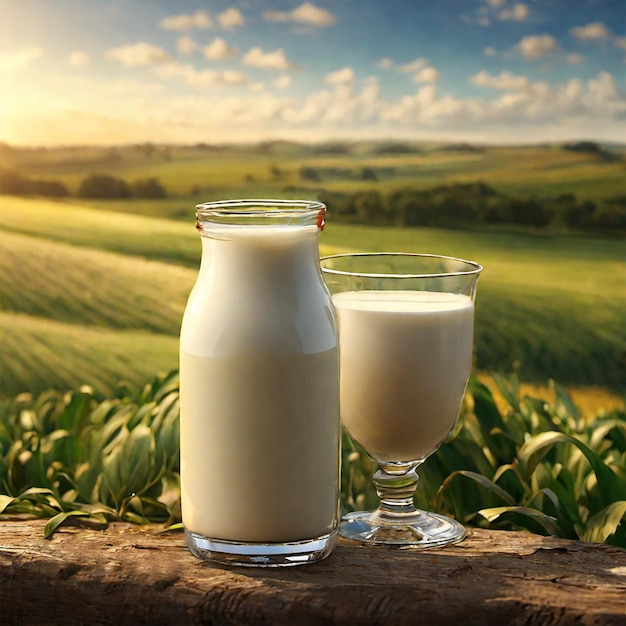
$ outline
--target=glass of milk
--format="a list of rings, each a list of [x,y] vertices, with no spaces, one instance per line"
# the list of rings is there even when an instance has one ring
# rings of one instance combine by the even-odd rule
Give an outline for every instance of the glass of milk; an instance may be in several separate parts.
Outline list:
[[[180,336],[181,514],[190,551],[199,558],[239,565],[284,566],[312,562],[328,556],[335,545],[339,518],[340,465],[339,367],[337,323],[331,297],[323,281],[319,264],[319,236],[324,224],[325,206],[317,201],[235,200],[197,205],[196,212],[202,247],[201,266],[184,314]]]
[[[466,534],[461,524],[445,516],[416,509],[412,500],[418,481],[417,469],[444,441],[457,420],[472,365],[474,306],[478,278],[483,268],[477,263],[438,255],[394,253],[337,254],[321,260],[323,276],[331,292],[339,322],[340,338],[340,390],[341,418],[349,433],[379,466],[373,479],[381,502],[377,511],[350,513],[342,519],[339,530],[342,536],[367,543],[430,547],[459,542]]]

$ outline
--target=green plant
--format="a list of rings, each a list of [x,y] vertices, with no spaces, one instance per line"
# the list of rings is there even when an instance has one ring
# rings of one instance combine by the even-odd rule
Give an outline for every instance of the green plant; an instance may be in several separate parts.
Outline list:
[[[416,497],[418,506],[452,515],[464,522],[476,526],[507,529],[524,529],[537,533],[611,544],[626,547],[626,417],[623,410],[600,414],[591,420],[583,418],[563,388],[554,386],[556,400],[552,403],[528,396],[521,397],[516,377],[506,380],[493,376],[508,406],[501,411],[488,388],[477,380],[471,380],[462,415],[448,441],[418,469],[421,479]],[[376,506],[377,500],[371,486],[372,465],[348,439],[344,444],[344,504],[348,510]]]
[[[62,523],[78,518],[84,523],[103,525],[114,519],[137,523],[160,522],[167,524],[180,520],[179,493],[179,474],[178,381],[177,372],[156,378],[136,396],[120,385],[114,398],[98,399],[90,388],[64,394],[53,391],[45,392],[35,399],[23,393],[4,406],[0,417],[0,519],[15,516],[50,518],[44,532],[48,536]]]
[[[623,411],[600,414],[593,419],[583,418],[563,388],[555,386],[555,402],[520,395],[518,380],[495,378],[507,406],[501,411],[488,388],[476,380],[471,380],[461,417],[445,444],[420,468],[421,483],[416,496],[417,506],[449,514],[469,525],[507,529],[524,529],[543,534],[626,546],[626,417]],[[178,375],[174,372],[155,378],[137,394],[122,384],[111,397],[103,398],[87,387],[71,392],[46,391],[35,398],[26,393],[0,404],[0,519],[47,518],[46,537],[62,524],[70,522],[103,526],[114,519],[143,524],[154,522],[173,528],[180,523]],[[376,507],[378,501],[371,482],[373,463],[344,432],[342,456],[342,511]]]

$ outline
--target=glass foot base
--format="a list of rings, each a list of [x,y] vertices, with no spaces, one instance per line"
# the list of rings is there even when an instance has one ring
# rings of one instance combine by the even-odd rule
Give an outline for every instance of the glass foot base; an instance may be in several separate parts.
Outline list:
[[[423,549],[443,546],[460,542],[466,535],[466,530],[459,522],[442,515],[418,510],[406,520],[396,520],[383,519],[377,511],[351,513],[343,517],[340,525],[339,532],[341,536],[367,544],[401,546]]]
[[[211,538],[189,531],[185,529],[186,543],[192,554],[198,558],[223,564],[251,567],[281,567],[292,566],[315,562],[323,559],[330,555],[336,544],[337,538],[337,531],[314,539],[296,542],[276,543],[243,543]]]

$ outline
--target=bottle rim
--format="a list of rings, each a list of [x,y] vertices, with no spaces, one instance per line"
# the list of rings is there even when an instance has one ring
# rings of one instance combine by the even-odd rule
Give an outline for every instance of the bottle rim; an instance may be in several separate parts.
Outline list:
[[[255,199],[233,199],[201,203],[196,206],[196,227],[201,235],[212,235],[215,228],[225,228],[250,226],[261,227],[316,226],[319,230],[323,230],[325,222],[326,204],[315,200]]]
[[[326,207],[324,203],[312,200],[259,199],[233,199],[200,203],[196,205],[196,217],[206,219],[228,217],[258,217],[265,214],[271,217],[286,217],[290,216],[304,218],[308,216],[317,216],[320,211],[325,211]]]

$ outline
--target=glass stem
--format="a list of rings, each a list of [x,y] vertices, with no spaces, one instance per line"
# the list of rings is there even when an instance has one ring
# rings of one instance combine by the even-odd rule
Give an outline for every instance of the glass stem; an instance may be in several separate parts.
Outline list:
[[[419,478],[416,472],[417,466],[413,466],[402,473],[385,471],[384,467],[379,467],[373,478],[377,493],[381,501],[377,512],[380,518],[391,521],[397,520],[416,514],[413,498],[418,484]]]

